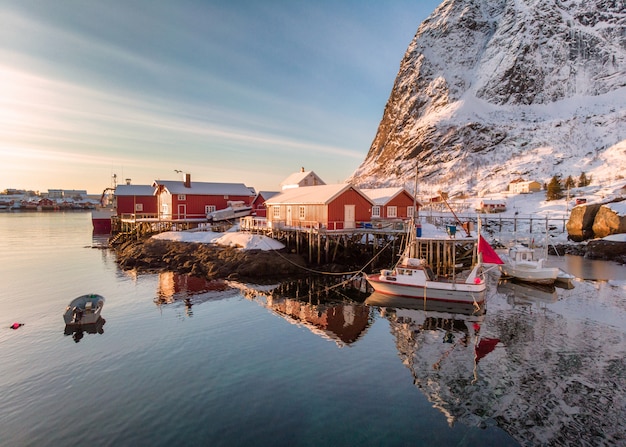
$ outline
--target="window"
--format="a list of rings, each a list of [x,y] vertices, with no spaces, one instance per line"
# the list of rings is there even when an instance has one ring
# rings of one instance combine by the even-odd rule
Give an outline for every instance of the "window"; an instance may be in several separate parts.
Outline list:
[[[181,201],[185,201],[186,199],[186,195],[184,194],[179,194],[178,196],[178,200]]]
[[[408,206],[407,209],[407,217],[410,218],[414,217],[414,207],[412,206]]]
[[[395,206],[391,206],[387,207],[387,217],[392,218],[398,217],[397,216],[397,207]]]
[[[135,206],[135,211],[138,212],[142,212],[143,210],[143,203],[136,203]]]
[[[372,217],[380,217],[380,206],[373,206],[372,209]]]
[[[280,218],[280,207],[278,206],[273,206],[273,217],[276,218]]]
[[[304,220],[305,216],[305,206],[300,206],[299,209],[299,218],[300,220]]]
[[[216,206],[214,205],[205,205],[205,214],[208,214],[213,212],[216,211]]]

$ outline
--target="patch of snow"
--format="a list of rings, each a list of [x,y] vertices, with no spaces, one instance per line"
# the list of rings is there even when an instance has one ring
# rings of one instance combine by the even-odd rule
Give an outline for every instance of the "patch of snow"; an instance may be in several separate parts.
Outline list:
[[[261,250],[265,251],[274,250],[279,250],[285,247],[283,244],[275,240],[265,236],[236,232],[219,233],[207,231],[196,231],[192,232],[184,231],[170,231],[161,233],[152,237],[153,239],[173,241],[195,243],[213,244],[231,247],[240,247],[245,250]]]

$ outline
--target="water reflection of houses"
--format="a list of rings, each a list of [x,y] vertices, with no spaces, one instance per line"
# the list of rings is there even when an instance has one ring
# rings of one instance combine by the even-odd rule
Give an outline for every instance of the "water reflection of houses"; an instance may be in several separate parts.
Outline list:
[[[372,322],[371,314],[369,306],[349,300],[340,301],[332,298],[332,293],[322,284],[312,284],[307,281],[297,281],[279,285],[264,289],[260,286],[246,286],[242,284],[230,283],[235,287],[239,287],[243,296],[257,302],[289,322],[306,328],[315,334],[332,341],[341,347],[355,343],[366,333]]]
[[[238,290],[230,287],[228,283],[222,280],[209,280],[205,278],[171,272],[159,273],[157,295],[154,302],[158,305],[167,304],[171,304],[178,301],[184,301],[186,305],[198,304],[207,301],[228,298],[238,294]]]

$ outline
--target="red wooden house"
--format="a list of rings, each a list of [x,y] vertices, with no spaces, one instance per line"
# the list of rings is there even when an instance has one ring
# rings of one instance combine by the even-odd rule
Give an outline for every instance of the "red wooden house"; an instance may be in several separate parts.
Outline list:
[[[396,219],[405,220],[414,216],[414,209],[416,205],[419,212],[420,203],[415,201],[413,196],[403,187],[390,187],[392,188],[364,189],[361,191],[368,196],[374,204],[372,208],[372,220],[380,220],[378,219],[392,220]]]
[[[287,189],[266,201],[268,226],[277,227],[285,226],[294,227],[303,227],[324,228],[332,230],[356,227],[357,222],[369,222],[371,218],[371,211],[373,203],[368,197],[357,188],[348,184],[311,186],[303,188],[293,188]]]
[[[149,185],[131,185],[127,184],[117,186],[114,194],[116,202],[117,215],[121,218],[156,218],[158,214],[158,205],[157,198],[154,193],[155,188]]]
[[[186,174],[184,181],[167,181],[155,180],[153,185],[157,199],[159,218],[165,220],[206,220],[207,214],[227,207],[229,201],[243,201],[246,205],[250,205],[255,195],[254,191],[241,183],[225,183],[191,182],[190,174]]]
[[[265,204],[267,200],[280,193],[273,191],[260,191],[252,201],[252,214],[257,217],[266,217],[266,206]]]

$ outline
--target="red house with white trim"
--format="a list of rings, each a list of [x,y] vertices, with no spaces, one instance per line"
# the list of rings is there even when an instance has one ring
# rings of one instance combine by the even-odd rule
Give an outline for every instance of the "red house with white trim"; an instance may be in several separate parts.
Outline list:
[[[273,191],[260,191],[252,201],[252,214],[257,217],[266,217],[266,201],[271,198],[280,193],[279,192]]]
[[[389,188],[367,189],[362,189],[362,192],[368,196],[374,204],[372,208],[372,220],[385,219],[390,220],[397,219],[404,220],[413,217],[415,205],[419,212],[420,203],[415,201],[413,196],[403,187],[391,187]]]
[[[190,174],[186,174],[184,181],[165,181],[157,180],[153,182],[154,191],[158,204],[158,218],[165,220],[196,220],[201,221],[206,219],[208,213],[226,208],[229,201],[242,201],[249,206],[256,194],[253,189],[248,187],[242,183],[227,183],[191,182]]]
[[[114,195],[116,202],[117,216],[124,218],[155,218],[158,214],[158,205],[157,198],[154,193],[155,187],[148,185],[133,185],[127,184],[125,185],[118,185],[115,189]]]
[[[366,195],[357,188],[349,184],[333,184],[286,189],[282,192],[266,201],[268,226],[275,227],[287,226],[292,227],[324,228],[332,230],[355,228],[358,222],[370,222],[373,203]]]

